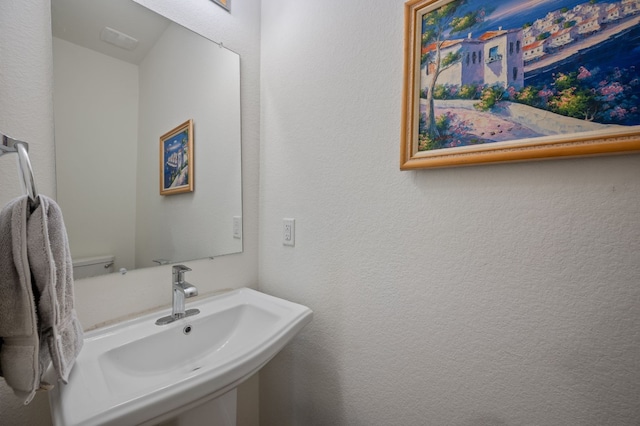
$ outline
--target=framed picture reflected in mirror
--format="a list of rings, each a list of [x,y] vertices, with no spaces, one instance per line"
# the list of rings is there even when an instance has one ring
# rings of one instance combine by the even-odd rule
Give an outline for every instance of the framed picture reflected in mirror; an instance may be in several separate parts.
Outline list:
[[[193,120],[190,119],[169,131],[160,137],[160,195],[169,195],[187,192],[193,192],[194,188],[194,173],[193,166],[194,162],[193,139]]]
[[[228,11],[230,11],[230,4],[231,0],[211,0],[215,3],[222,7]]]

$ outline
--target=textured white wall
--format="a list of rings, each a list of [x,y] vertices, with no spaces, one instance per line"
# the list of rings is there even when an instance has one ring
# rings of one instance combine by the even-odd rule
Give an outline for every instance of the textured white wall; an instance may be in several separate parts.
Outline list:
[[[37,188],[41,193],[55,197],[55,174],[53,140],[53,122],[51,89],[52,69],[50,10],[48,0],[32,0],[27,2],[11,1],[0,1],[0,131],[14,138],[28,142],[30,146],[29,154],[34,171]],[[0,193],[0,203],[4,203],[22,193],[19,182],[15,155],[7,155],[0,158],[0,175],[2,186]]]
[[[52,84],[52,65],[50,11],[49,0],[10,1],[0,1],[0,132],[29,143],[29,152],[38,192],[55,197],[55,170],[53,140],[53,118],[51,88]],[[49,425],[47,396],[38,393],[28,409],[24,408],[1,379],[0,381],[0,424],[15,425]],[[0,157],[0,205],[21,194],[15,154]]]
[[[243,165],[243,253],[204,261],[188,263],[194,270],[190,279],[203,294],[223,288],[257,287],[258,255],[258,205],[260,6],[260,0],[234,2],[232,15],[210,1],[139,0],[139,2],[214,40],[222,42],[241,56],[242,147]],[[40,192],[55,196],[52,91],[52,44],[49,0],[3,0],[0,4],[0,128],[14,137],[23,139],[33,144],[31,155]],[[160,305],[168,306],[170,302],[170,268],[159,267],[117,275],[84,280],[76,288],[76,306],[84,328]],[[29,406],[20,406],[4,383],[0,380],[0,423],[15,426],[42,426],[51,424],[46,394],[39,394]],[[257,379],[239,389],[239,425],[255,425],[257,413],[255,409]],[[13,159],[2,157],[0,201],[5,202],[20,193]]]
[[[403,0],[301,2],[296,0],[269,0],[262,4],[260,233],[260,290],[311,306],[315,313],[312,323],[260,373],[261,426],[312,425],[636,425],[640,423],[640,187],[640,155],[403,172],[398,169],[402,75]],[[296,247],[281,246],[283,217],[296,218]]]

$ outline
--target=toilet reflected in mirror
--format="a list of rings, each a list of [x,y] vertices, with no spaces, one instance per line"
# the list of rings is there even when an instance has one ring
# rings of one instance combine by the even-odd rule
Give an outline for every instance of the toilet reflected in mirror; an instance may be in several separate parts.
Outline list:
[[[99,256],[83,258],[77,258],[73,259],[73,275],[75,280],[79,279],[92,277],[100,275],[105,275],[114,272],[114,263],[115,257],[112,255],[106,255],[104,256]]]

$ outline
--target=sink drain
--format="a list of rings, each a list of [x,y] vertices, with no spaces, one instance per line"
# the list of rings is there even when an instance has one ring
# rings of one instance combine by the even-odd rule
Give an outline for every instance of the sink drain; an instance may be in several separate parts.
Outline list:
[[[190,334],[192,330],[192,326],[190,325],[188,325],[183,328],[183,333],[186,335]]]

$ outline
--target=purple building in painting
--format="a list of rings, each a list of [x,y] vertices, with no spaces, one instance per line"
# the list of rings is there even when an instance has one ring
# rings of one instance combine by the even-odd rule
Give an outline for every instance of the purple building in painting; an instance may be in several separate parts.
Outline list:
[[[524,87],[524,64],[522,34],[522,29],[487,31],[477,39],[472,39],[472,33],[465,39],[446,40],[441,46],[441,57],[445,57],[451,53],[460,55],[460,60],[446,69],[441,71],[437,83],[459,86],[475,84],[476,85],[500,85],[506,88],[511,86],[518,89]],[[430,63],[422,69],[422,88],[428,87],[429,83],[435,72],[434,65]],[[422,55],[434,52],[437,46],[433,43],[423,48]]]

